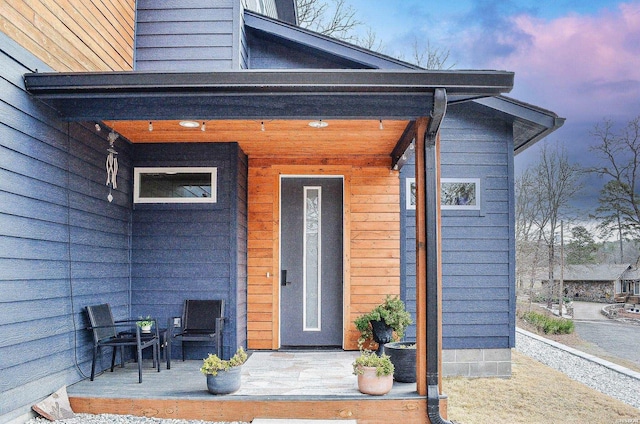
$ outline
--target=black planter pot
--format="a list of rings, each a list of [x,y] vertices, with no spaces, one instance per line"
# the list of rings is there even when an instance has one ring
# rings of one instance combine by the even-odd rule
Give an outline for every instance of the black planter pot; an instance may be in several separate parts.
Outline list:
[[[406,383],[416,383],[416,351],[414,342],[394,342],[385,344],[384,349],[385,353],[390,356],[391,361],[394,365],[394,380]]]
[[[372,325],[373,338],[376,343],[378,343],[378,348],[376,352],[379,357],[384,353],[384,344],[391,342],[393,335],[393,329],[383,321],[370,321],[371,327]]]

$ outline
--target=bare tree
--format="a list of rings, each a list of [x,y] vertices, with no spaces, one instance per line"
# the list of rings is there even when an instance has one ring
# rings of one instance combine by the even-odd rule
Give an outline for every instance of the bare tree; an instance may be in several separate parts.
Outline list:
[[[538,206],[537,212],[533,219],[534,223],[546,245],[548,249],[549,298],[547,302],[550,307],[553,295],[556,237],[560,224],[561,219],[568,211],[571,199],[583,188],[580,182],[582,171],[580,167],[569,162],[566,152],[558,147],[551,149],[548,144],[544,142],[538,162],[532,169],[532,188],[534,200]],[[559,300],[563,297],[563,293],[559,293]]]
[[[357,18],[357,11],[344,0],[296,0],[298,11],[298,26],[335,38],[355,44],[366,49],[381,52],[385,49],[382,42],[377,36],[374,30],[366,25]],[[448,49],[432,47],[430,41],[426,39],[426,44],[421,44],[416,37],[413,43],[412,56],[409,61],[423,68],[432,70],[451,69],[454,65],[446,65],[450,53]],[[366,26],[365,36],[359,36],[357,31]],[[402,55],[395,55],[398,59],[405,60]]]
[[[383,52],[384,46],[382,40],[378,39],[377,35],[373,29],[367,26],[367,31],[363,37],[359,37],[356,44],[366,49],[379,52]]]
[[[517,285],[520,290],[528,289],[527,291],[529,298],[529,310],[531,310],[531,305],[534,295],[534,286],[536,279],[536,270],[538,270],[542,244],[541,241],[541,233],[535,225],[535,218],[539,212],[539,206],[534,195],[534,189],[533,173],[531,169],[527,169],[521,175],[516,178],[515,185],[515,224],[516,246],[516,271]],[[524,285],[528,280],[528,285]]]
[[[609,119],[604,119],[602,123],[597,124],[592,132],[593,136],[600,140],[600,144],[591,148],[598,156],[604,165],[592,168],[588,170],[606,179],[606,183],[600,192],[599,203],[595,216],[599,221],[599,228],[603,236],[607,236],[614,230],[618,235],[621,257],[619,261],[623,262],[623,241],[630,238],[635,239],[640,238],[640,180],[640,115],[630,121],[618,133],[614,129],[614,123]]]
[[[412,62],[425,69],[434,70],[451,69],[455,64],[448,65],[445,63],[449,60],[450,53],[449,49],[432,47],[430,40],[426,40],[426,45],[419,43],[418,39],[415,37],[412,45],[413,49],[413,55]]]
[[[298,22],[299,26],[329,36],[350,42],[358,42],[358,37],[355,31],[364,24],[356,18],[356,12],[353,7],[347,4],[345,0],[332,0],[328,1],[320,0],[296,0],[298,12]]]

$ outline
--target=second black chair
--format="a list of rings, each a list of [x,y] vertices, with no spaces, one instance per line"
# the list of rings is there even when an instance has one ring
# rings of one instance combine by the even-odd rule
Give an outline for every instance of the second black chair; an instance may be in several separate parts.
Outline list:
[[[169,327],[173,333],[169,336],[181,341],[182,353],[182,359],[185,360],[184,346],[185,342],[214,342],[216,345],[216,353],[221,359],[222,345],[222,338],[224,319],[224,300],[185,300],[181,320],[181,328],[177,333],[171,320]]]

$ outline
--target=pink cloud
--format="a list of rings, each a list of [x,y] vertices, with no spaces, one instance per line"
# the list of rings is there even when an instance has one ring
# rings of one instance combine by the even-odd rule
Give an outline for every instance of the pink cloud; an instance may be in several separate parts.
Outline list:
[[[597,16],[570,15],[550,21],[541,20],[528,15],[518,15],[512,22],[518,32],[526,35],[511,54],[492,61],[489,65],[497,69],[512,70],[516,72],[516,84],[513,94],[524,100],[529,100],[569,118],[599,119],[605,115],[614,116],[626,115],[637,116],[640,112],[640,3],[621,3],[616,10],[604,10]]]

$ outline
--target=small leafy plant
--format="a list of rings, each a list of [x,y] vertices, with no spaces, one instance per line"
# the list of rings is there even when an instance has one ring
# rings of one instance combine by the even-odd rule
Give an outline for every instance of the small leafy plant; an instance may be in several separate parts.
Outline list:
[[[362,347],[366,341],[372,339],[373,333],[370,321],[383,321],[392,328],[395,334],[393,340],[400,340],[404,335],[406,329],[412,322],[411,315],[405,308],[404,302],[397,296],[387,295],[385,301],[377,306],[369,312],[358,317],[354,323],[360,334],[358,341],[359,346]]]
[[[145,317],[140,316],[138,321],[135,323],[140,327],[147,327],[151,326],[154,322],[151,316],[147,315],[149,316]]]
[[[200,370],[205,375],[209,374],[215,376],[217,375],[219,371],[227,371],[232,368],[240,366],[246,362],[248,356],[242,347],[239,347],[233,357],[228,360],[223,360],[214,354],[209,354],[209,356],[203,360],[203,364]]]
[[[376,367],[376,376],[384,376],[393,374],[394,370],[394,366],[388,355],[384,354],[379,357],[374,351],[362,350],[360,356],[357,357],[353,363],[353,375],[360,375],[364,373],[363,367]]]

